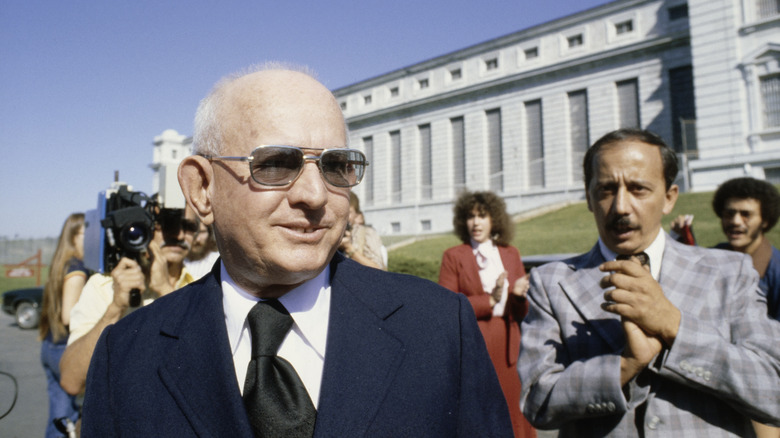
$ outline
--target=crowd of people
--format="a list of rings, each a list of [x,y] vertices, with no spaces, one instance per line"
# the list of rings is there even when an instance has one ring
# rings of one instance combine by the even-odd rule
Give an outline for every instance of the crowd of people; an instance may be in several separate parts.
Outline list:
[[[604,135],[587,151],[583,164],[586,199],[600,238],[589,252],[525,272],[519,251],[511,243],[515,228],[502,197],[489,191],[462,192],[454,202],[453,229],[461,244],[444,251],[437,283],[387,271],[387,251],[375,229],[366,224],[353,188],[360,183],[369,165],[363,152],[348,147],[344,118],[335,97],[305,69],[271,64],[221,80],[197,108],[192,154],[181,162],[178,177],[188,207],[174,215],[160,214],[147,250],[138,259],[122,258],[109,273],[90,273],[83,265],[84,214],[70,215],[63,228],[46,285],[40,333],[50,401],[49,436],[58,436],[52,424],[59,417],[81,422],[81,437],[176,436],[310,437],[314,436],[535,437],[538,429],[555,429],[560,436],[780,436],[780,330],[780,254],[764,236],[780,217],[780,196],[771,184],[745,178],[724,183],[712,201],[728,242],[716,250],[680,243],[663,231],[661,223],[678,198],[676,154],[655,134],[640,129],[620,129]],[[690,235],[690,221],[680,217],[671,227],[677,234]],[[130,294],[142,290],[142,303],[131,306]]]

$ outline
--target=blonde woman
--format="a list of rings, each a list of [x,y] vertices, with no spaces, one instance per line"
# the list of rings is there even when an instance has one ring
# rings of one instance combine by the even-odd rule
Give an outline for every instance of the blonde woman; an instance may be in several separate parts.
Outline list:
[[[48,278],[44,290],[41,317],[39,328],[39,336],[42,341],[41,352],[41,361],[47,377],[47,389],[49,397],[49,417],[45,436],[48,438],[61,436],[54,425],[54,419],[66,417],[75,423],[78,417],[78,407],[74,396],[67,394],[60,385],[59,361],[67,345],[70,311],[77,301],[90,272],[84,267],[83,258],[84,224],[84,213],[73,213],[68,217],[63,226],[50,268]]]

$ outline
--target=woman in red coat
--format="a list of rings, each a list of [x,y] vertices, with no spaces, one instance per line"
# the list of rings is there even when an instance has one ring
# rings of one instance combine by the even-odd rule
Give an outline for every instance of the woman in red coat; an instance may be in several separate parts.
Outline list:
[[[521,385],[516,367],[520,345],[520,324],[528,309],[526,298],[528,280],[517,249],[509,245],[513,229],[504,201],[492,192],[465,192],[457,200],[454,209],[453,229],[463,243],[444,252],[438,283],[453,291],[467,295],[473,308],[508,405],[516,437],[536,437],[535,430],[523,417],[519,407]]]

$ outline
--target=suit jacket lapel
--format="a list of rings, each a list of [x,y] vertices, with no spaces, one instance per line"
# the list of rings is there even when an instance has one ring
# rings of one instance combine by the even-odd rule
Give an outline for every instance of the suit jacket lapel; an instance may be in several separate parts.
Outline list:
[[[344,436],[364,436],[394,378],[399,365],[404,359],[403,343],[386,330],[385,319],[403,305],[388,294],[374,291],[382,285],[364,282],[360,270],[341,262],[343,258],[337,255],[331,266],[332,274],[330,315],[325,359],[316,427],[315,436],[338,434]]]
[[[622,348],[625,343],[623,332],[619,325],[619,317],[602,309],[604,289],[600,288],[599,281],[606,274],[596,269],[604,260],[597,243],[589,252],[573,260],[570,266],[575,272],[561,281],[560,286],[573,306],[585,321],[595,329],[609,344],[615,350]],[[693,252],[688,253],[682,245],[667,237],[663,257],[659,281],[666,297],[678,308],[685,308],[689,313],[698,314],[707,301],[699,292],[709,290],[707,285],[715,276],[714,268],[710,266],[702,266],[699,262],[701,257]]]
[[[224,317],[221,288],[215,275],[209,274],[203,284],[181,293],[193,294],[188,301],[189,309],[182,309],[178,315],[173,315],[161,328],[159,335],[175,339],[158,371],[162,381],[195,430],[203,436],[253,436],[244,408],[236,378]]]
[[[464,277],[465,289],[466,291],[470,292],[483,293],[483,288],[481,278],[479,274],[479,267],[477,263],[476,258],[473,253],[473,249],[470,244],[463,244],[458,248],[462,248],[461,254],[461,258],[464,268],[462,272]]]
[[[687,313],[698,314],[707,301],[706,297],[701,296],[701,292],[712,290],[708,285],[715,277],[715,270],[712,266],[699,264],[701,256],[694,252],[686,251],[686,247],[667,236],[659,281],[666,297],[678,308],[685,309]]]
[[[559,285],[573,306],[587,324],[594,328],[614,351],[623,348],[625,340],[618,316],[603,310],[600,305],[604,302],[604,290],[600,285],[600,281],[606,274],[598,270],[598,266],[605,261],[597,244],[589,252],[574,259],[569,265],[575,272],[561,280]]]

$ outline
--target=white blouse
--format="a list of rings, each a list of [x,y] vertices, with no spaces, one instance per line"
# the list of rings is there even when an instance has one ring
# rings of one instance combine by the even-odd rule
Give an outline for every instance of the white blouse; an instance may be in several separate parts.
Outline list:
[[[498,278],[505,271],[498,248],[491,240],[481,243],[476,242],[472,238],[471,243],[473,253],[476,258],[483,289],[485,293],[490,294],[495,286]],[[493,316],[503,316],[508,296],[508,292],[509,282],[507,277],[504,281],[500,299],[493,308]]]

